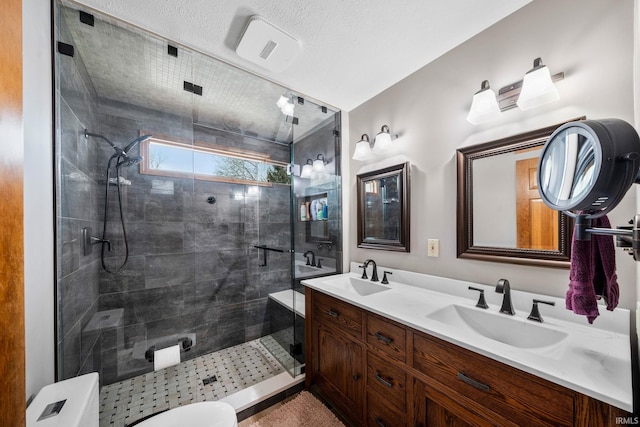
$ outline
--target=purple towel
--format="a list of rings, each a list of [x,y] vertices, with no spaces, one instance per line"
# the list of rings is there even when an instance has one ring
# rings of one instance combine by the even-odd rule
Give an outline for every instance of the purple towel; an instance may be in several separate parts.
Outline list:
[[[613,237],[602,235],[592,235],[590,241],[583,241],[575,240],[575,233],[572,243],[570,278],[569,290],[566,295],[566,308],[577,314],[586,315],[590,325],[599,314],[597,303],[597,299],[604,298],[607,305],[607,310],[612,311],[618,305],[619,295],[615,262],[615,247]],[[606,215],[592,220],[592,228],[611,228],[610,223]]]

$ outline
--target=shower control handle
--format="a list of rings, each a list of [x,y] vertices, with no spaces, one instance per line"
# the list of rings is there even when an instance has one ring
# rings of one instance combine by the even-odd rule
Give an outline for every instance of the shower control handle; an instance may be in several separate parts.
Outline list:
[[[81,238],[82,246],[82,251],[84,256],[89,256],[92,252],[93,245],[100,243],[108,245],[107,246],[108,251],[111,251],[111,242],[108,240],[99,238],[92,236],[92,227],[83,227],[82,230],[82,240]]]
[[[91,244],[94,244],[103,243],[107,245],[107,250],[110,251],[111,251],[111,244],[110,240],[104,239],[100,239],[95,237],[91,237]]]

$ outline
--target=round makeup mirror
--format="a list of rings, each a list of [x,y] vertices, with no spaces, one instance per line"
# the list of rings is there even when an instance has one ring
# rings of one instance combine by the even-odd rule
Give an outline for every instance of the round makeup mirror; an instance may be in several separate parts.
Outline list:
[[[638,180],[638,170],[640,166],[640,138],[634,128],[627,122],[617,119],[603,119],[572,122],[560,126],[548,139],[541,154],[538,166],[537,180],[539,193],[545,204],[551,208],[575,216],[579,213],[589,219],[596,218],[606,214],[620,202],[631,185]]]

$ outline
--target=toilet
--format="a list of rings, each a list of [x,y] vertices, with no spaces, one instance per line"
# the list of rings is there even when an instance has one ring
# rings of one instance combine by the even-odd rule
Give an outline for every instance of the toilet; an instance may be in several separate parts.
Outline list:
[[[229,403],[215,401],[203,402],[189,404],[175,408],[151,417],[139,423],[135,424],[135,427],[178,427],[182,426],[199,427],[237,427],[237,419],[235,409]]]
[[[40,391],[29,405],[26,412],[27,427],[99,427],[99,377],[97,373],[90,373],[45,386]]]
[[[27,427],[99,427],[99,377],[97,373],[90,373],[45,386],[40,391],[27,408]],[[137,427],[237,427],[237,419],[234,407],[224,402],[213,401],[188,404],[157,414],[139,422],[132,422],[131,425]]]

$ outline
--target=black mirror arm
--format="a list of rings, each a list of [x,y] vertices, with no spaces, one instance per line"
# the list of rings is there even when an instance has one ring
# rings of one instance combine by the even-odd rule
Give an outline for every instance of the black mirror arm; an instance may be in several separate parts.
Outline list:
[[[591,235],[601,235],[622,236],[623,239],[628,238],[632,239],[633,235],[633,229],[621,229],[599,228],[591,228],[591,220],[585,215],[575,215],[575,227],[574,231],[576,239],[587,241],[591,239]]]
[[[574,233],[576,240],[590,240],[591,235],[603,235],[616,236],[616,246],[624,248],[633,256],[635,261],[640,261],[640,214],[638,214],[630,221],[628,226],[621,226],[616,229],[606,228],[590,228],[591,220],[587,219],[585,215],[580,215],[576,216],[576,225]]]

